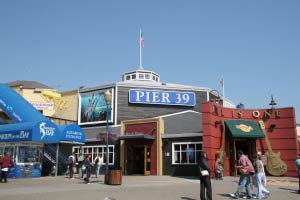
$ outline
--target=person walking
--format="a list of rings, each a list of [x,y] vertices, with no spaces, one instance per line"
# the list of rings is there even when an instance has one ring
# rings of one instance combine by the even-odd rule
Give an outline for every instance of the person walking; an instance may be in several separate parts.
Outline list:
[[[298,177],[299,185],[298,194],[300,194],[300,153],[296,158],[295,163]]]
[[[72,179],[73,179],[74,172],[74,168],[76,163],[75,156],[75,152],[74,152],[69,156],[68,160],[69,164],[68,163],[69,173],[69,178]]]
[[[77,159],[78,165],[78,171],[79,179],[82,179],[83,177],[83,171],[82,167],[84,162],[84,157],[82,153],[80,153]]]
[[[93,162],[95,166],[95,170],[96,178],[98,178],[101,167],[103,163],[103,158],[101,152],[99,156],[98,154],[94,160],[94,162]]]
[[[206,155],[207,154],[203,151],[201,151],[199,155],[198,165],[199,167],[200,188],[200,199],[203,200],[212,200],[212,190],[210,176],[210,167],[209,167]]]
[[[1,176],[0,181],[1,183],[3,179],[5,184],[6,182],[7,184],[7,175],[9,168],[13,167],[14,163],[12,159],[8,154],[7,152],[4,152],[4,156],[0,158],[1,172]]]
[[[256,183],[254,184],[257,186],[258,190],[258,192],[256,196],[257,199],[261,199],[263,197],[265,198],[269,196],[270,194],[270,192],[263,186],[266,185],[266,178],[264,170],[263,162],[261,160],[261,156],[259,155],[255,155],[254,157],[254,161],[253,165],[255,170],[255,175],[254,173]]]
[[[250,199],[254,198],[252,196],[251,182],[250,179],[251,178],[251,174],[254,174],[255,172],[254,168],[251,162],[247,156],[245,155],[244,154],[242,150],[238,150],[238,158],[239,156],[238,165],[235,167],[239,170],[240,174],[239,180],[238,187],[236,192],[229,195],[234,199],[238,199],[239,198],[244,187],[246,187],[247,197],[245,198]]]
[[[90,179],[91,171],[91,155],[87,155],[85,159],[83,165],[85,166],[86,174],[86,178],[85,176],[84,181],[88,184],[90,184],[89,179]]]

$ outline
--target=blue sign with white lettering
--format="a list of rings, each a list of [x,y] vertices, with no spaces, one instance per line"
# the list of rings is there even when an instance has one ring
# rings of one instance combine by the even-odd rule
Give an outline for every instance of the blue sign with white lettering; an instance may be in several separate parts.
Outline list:
[[[38,142],[44,142],[55,143],[59,142],[59,130],[57,126],[49,120],[45,120],[47,121],[33,122],[26,122],[22,123],[10,124],[1,125],[0,128],[0,142],[23,142],[27,141]]]
[[[170,91],[156,90],[138,90],[133,89],[129,90],[129,103],[152,104],[175,105],[186,106],[195,106],[195,93],[193,92]]]

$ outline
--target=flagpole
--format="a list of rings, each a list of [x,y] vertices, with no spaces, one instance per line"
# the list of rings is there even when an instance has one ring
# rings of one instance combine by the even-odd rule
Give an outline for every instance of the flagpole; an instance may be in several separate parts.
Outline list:
[[[140,53],[140,60],[139,69],[143,69],[142,62],[142,32],[140,28],[140,37],[139,41]]]
[[[225,83],[223,77],[222,78],[222,93],[223,99],[222,104],[224,107],[225,93],[225,88],[224,90],[225,86]]]

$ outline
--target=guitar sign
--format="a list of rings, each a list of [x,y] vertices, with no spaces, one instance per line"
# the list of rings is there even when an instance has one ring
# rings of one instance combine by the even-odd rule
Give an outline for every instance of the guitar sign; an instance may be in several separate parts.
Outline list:
[[[287,166],[285,162],[280,158],[280,152],[274,153],[276,152],[273,152],[271,145],[269,141],[267,133],[265,131],[265,126],[263,121],[261,120],[260,119],[259,124],[262,130],[265,135],[265,140],[267,145],[268,151],[266,152],[267,158],[267,164],[266,168],[269,174],[276,176],[280,176],[285,174],[287,170]]]

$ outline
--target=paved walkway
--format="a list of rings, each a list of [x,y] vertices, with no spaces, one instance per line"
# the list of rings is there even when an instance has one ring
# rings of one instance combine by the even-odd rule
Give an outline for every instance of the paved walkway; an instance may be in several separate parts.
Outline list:
[[[156,176],[122,176],[122,185],[104,185],[102,175],[99,179],[91,178],[91,184],[85,184],[81,179],[71,179],[61,176],[58,177],[44,177],[32,179],[9,179],[9,183],[0,183],[0,199],[7,200],[84,200],[107,200],[111,197],[110,199],[123,200],[199,200],[199,181],[195,178],[176,177],[164,176],[160,177]],[[285,177],[268,177],[268,188],[271,192],[271,196],[267,199],[276,200],[296,200],[300,199],[300,194],[297,194],[298,188],[298,179]],[[236,191],[237,185],[238,177],[225,177],[223,181],[212,180],[213,194],[213,199],[218,200],[231,199],[228,194]]]

